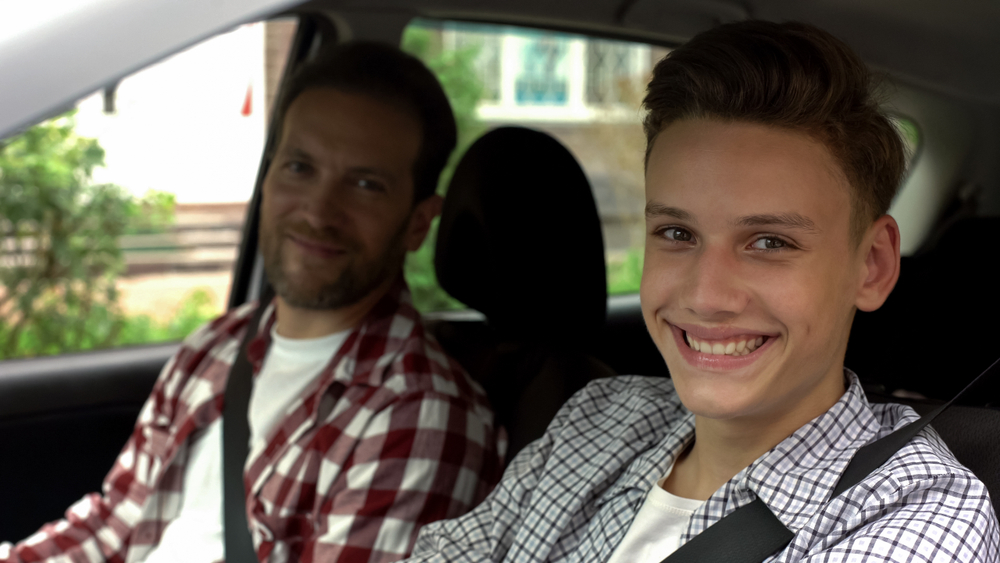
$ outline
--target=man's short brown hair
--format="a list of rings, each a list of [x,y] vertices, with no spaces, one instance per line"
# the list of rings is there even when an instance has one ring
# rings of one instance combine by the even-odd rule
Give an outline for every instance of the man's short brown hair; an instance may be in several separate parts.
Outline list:
[[[699,34],[657,63],[643,103],[647,113],[643,124],[647,139],[646,162],[657,134],[674,121],[687,118],[704,118],[753,123],[800,131],[824,143],[839,164],[852,190],[852,239],[857,244],[870,223],[887,212],[905,171],[904,147],[896,127],[880,109],[871,72],[862,60],[843,42],[815,26],[792,22],[780,24],[762,21],[747,21],[723,25]]]
[[[276,124],[281,127],[288,109],[297,97],[307,90],[319,88],[330,88],[349,93],[373,97],[406,112],[419,119],[422,130],[421,147],[413,168],[414,204],[435,194],[440,174],[457,142],[457,127],[449,100],[437,78],[420,60],[391,45],[373,42],[356,41],[334,46],[297,70],[290,80],[277,107],[278,117]]]

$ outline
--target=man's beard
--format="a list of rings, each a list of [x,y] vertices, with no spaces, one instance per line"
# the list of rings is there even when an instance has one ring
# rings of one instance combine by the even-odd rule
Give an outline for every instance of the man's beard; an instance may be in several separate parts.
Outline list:
[[[368,295],[388,278],[397,276],[405,257],[406,250],[403,243],[408,221],[404,221],[399,230],[394,234],[380,254],[372,262],[363,262],[358,253],[363,246],[335,230],[318,231],[303,223],[292,225],[280,225],[274,232],[265,234],[261,242],[267,277],[275,291],[289,305],[303,309],[324,310],[337,309],[355,304]],[[298,282],[284,271],[281,249],[287,232],[301,234],[309,240],[333,243],[348,250],[355,258],[344,265],[341,274],[334,280],[319,286]],[[316,272],[320,277],[325,272]]]

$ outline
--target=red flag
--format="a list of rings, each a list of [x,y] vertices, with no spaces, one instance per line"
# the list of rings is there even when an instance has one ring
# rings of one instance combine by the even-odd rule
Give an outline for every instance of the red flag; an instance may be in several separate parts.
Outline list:
[[[252,112],[252,84],[247,86],[248,87],[243,105],[241,111],[241,115],[246,116],[250,116]]]

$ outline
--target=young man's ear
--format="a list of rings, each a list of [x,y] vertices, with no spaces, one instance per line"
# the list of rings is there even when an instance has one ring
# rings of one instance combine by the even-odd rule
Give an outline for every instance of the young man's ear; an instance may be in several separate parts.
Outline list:
[[[862,311],[872,311],[878,309],[888,297],[898,280],[900,269],[900,236],[898,224],[890,215],[884,215],[874,222],[867,233],[859,251],[866,253],[860,273],[859,287],[856,299],[856,307]]]
[[[441,213],[443,199],[440,195],[435,194],[417,203],[411,213],[410,220],[406,236],[406,247],[408,251],[415,251],[420,248],[430,229],[433,219]]]

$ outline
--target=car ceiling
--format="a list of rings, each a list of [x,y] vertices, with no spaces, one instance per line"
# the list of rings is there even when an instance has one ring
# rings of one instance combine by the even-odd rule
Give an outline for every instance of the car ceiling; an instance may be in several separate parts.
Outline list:
[[[1000,4],[995,0],[749,0],[741,2],[721,0],[442,0],[313,0],[305,6],[315,9],[378,12],[406,12],[417,15],[526,24],[638,38],[670,44],[680,42],[703,30],[720,23],[755,18],[777,21],[796,20],[812,23],[830,31],[850,44],[873,66],[888,71],[898,79],[967,101],[1000,104]]]

